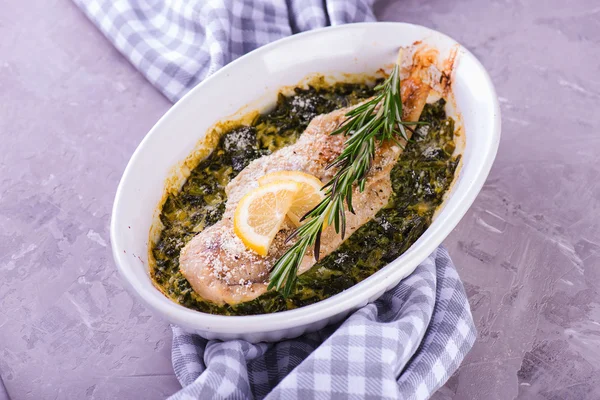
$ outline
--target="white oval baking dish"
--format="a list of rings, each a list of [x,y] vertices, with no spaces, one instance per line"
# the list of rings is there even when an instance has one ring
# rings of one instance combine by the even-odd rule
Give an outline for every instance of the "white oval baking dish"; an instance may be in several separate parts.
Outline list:
[[[251,103],[253,109],[263,110],[274,104],[279,87],[297,84],[310,74],[318,73],[329,76],[345,73],[371,73],[394,61],[398,47],[422,41],[438,49],[443,56],[458,44],[448,36],[424,27],[401,23],[363,23],[326,28],[296,35],[275,42],[246,55],[226,66],[196,87],[165,114],[143,139],[128,163],[116,193],[111,222],[111,243],[115,261],[123,278],[148,307],[172,323],[210,339],[242,338],[253,342],[282,340],[320,329],[330,323],[338,321],[352,311],[376,299],[412,272],[447,236],[467,211],[483,185],[494,160],[500,139],[500,111],[493,84],[480,62],[463,47],[459,47],[453,78],[452,90],[455,104],[460,113],[466,139],[462,168],[444,204],[430,227],[407,252],[375,274],[344,292],[310,306],[278,313],[252,316],[219,316],[194,311],[174,303],[153,286],[148,269],[149,234],[167,179],[171,177],[175,168],[191,153],[212,125],[233,115],[249,111],[245,106]]]

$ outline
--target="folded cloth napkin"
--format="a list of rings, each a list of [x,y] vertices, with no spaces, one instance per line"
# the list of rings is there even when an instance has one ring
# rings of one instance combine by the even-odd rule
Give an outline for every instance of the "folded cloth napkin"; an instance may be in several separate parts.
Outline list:
[[[251,344],[241,340],[225,342],[206,340],[173,327],[173,367],[183,389],[171,398],[178,399],[232,398],[238,399],[265,398],[271,399],[328,398],[334,397],[355,398],[426,399],[454,372],[474,343],[475,329],[463,286],[445,248],[439,248],[406,279],[375,302],[352,314],[345,322],[302,337],[273,344]],[[74,0],[107,37],[166,97],[175,102],[200,81],[234,59],[264,44],[294,33],[330,25],[374,20],[371,0],[174,0],[170,1],[132,0]]]
[[[446,250],[442,246],[417,267],[415,272],[379,299],[357,311],[341,324],[330,326],[317,333],[307,334],[299,338],[275,343],[251,344],[243,340],[221,341],[208,341],[196,335],[186,333],[178,327],[173,327],[172,361],[176,375],[184,388],[170,398],[175,400],[192,399],[307,399],[318,398],[427,399],[442,385],[457,368],[474,343],[476,334],[469,306],[462,283]]]
[[[268,43],[295,33],[326,26],[355,22],[375,21],[372,6],[373,0],[134,0],[73,0],[124,56],[156,87],[172,102],[176,102],[198,83],[231,61],[250,51]]]

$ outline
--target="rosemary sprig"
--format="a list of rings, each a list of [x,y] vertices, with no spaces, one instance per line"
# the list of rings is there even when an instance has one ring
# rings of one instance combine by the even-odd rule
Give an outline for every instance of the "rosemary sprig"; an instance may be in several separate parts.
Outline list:
[[[345,203],[350,212],[354,213],[352,202],[352,187],[356,184],[361,192],[365,189],[366,181],[374,159],[377,145],[391,139],[403,149],[409,138],[406,129],[411,129],[406,125],[418,125],[420,122],[406,122],[401,120],[403,111],[401,97],[399,68],[396,63],[391,73],[384,82],[374,88],[377,93],[373,98],[348,112],[345,121],[331,135],[343,134],[348,137],[341,153],[327,168],[338,168],[336,174],[323,188],[325,192],[324,199],[301,219],[307,221],[296,230],[287,238],[286,243],[296,238],[298,239],[275,264],[271,271],[269,289],[276,288],[285,298],[290,295],[295,285],[298,268],[308,249],[314,246],[315,261],[319,260],[321,233],[326,223],[335,227],[336,232],[344,239],[346,230]]]

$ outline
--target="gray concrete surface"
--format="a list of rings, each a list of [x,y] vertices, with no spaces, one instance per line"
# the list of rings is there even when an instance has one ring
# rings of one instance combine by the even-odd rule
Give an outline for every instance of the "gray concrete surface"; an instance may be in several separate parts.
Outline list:
[[[137,144],[170,104],[130,66],[68,0],[27,0],[2,4],[0,18],[0,375],[12,399],[131,398],[162,399],[179,388],[170,365],[170,329],[124,290],[111,259],[108,235],[110,210],[118,179]],[[478,342],[457,373],[433,398],[438,399],[600,399],[600,112],[600,5],[596,0],[562,1],[409,0],[377,3],[379,19],[420,23],[451,35],[473,51],[489,70],[503,105],[503,140],[489,180],[469,213],[445,242],[466,284],[479,332]]]

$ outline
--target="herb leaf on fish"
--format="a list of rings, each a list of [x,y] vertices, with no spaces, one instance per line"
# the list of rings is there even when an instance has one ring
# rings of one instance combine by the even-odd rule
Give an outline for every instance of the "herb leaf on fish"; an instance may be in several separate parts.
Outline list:
[[[332,179],[324,186],[325,198],[302,218],[306,222],[298,228],[287,238],[287,243],[296,238],[296,241],[273,266],[270,275],[269,289],[275,288],[286,298],[292,293],[297,279],[298,268],[309,248],[313,247],[315,259],[319,260],[321,234],[325,226],[333,225],[337,233],[344,239],[346,228],[345,206],[353,214],[352,193],[355,184],[361,192],[365,189],[366,181],[374,159],[377,146],[387,141],[393,141],[403,149],[410,139],[407,130],[413,131],[408,125],[418,125],[422,122],[410,122],[402,120],[403,109],[401,95],[401,83],[399,65],[395,64],[392,71],[386,80],[376,87],[374,97],[348,112],[345,121],[331,134],[348,136],[341,154],[326,168],[337,168],[338,170]]]

